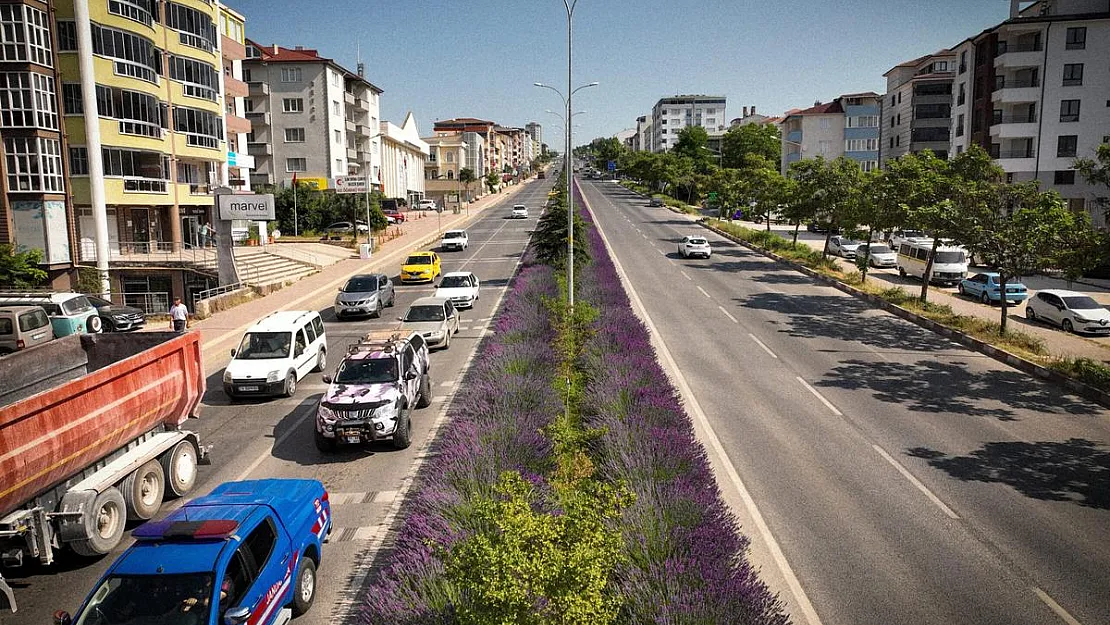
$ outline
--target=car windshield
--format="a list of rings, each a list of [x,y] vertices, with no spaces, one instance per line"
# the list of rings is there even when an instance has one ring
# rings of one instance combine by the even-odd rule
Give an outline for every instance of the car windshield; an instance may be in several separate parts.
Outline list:
[[[465,233],[460,231],[449,231],[444,234],[444,239],[448,239],[463,238],[465,235]]]
[[[100,307],[110,306],[114,305],[110,301],[94,296],[85,296],[92,306],[99,308]]]
[[[344,360],[337,371],[334,382],[344,384],[376,384],[392,382],[398,380],[398,366],[395,358],[372,358],[352,360]]]
[[[960,264],[965,262],[966,258],[965,252],[961,251],[938,251],[934,260],[935,264]]]
[[[839,242],[841,246],[856,246],[861,245],[859,241],[848,239],[843,239]]]
[[[410,265],[427,265],[431,264],[431,257],[426,255],[413,255],[408,257],[405,264]]]
[[[424,306],[414,306],[409,309],[404,321],[413,322],[424,322],[445,321],[445,315],[443,307],[436,305],[428,305]]]
[[[450,276],[450,275],[443,278],[440,284],[440,288],[455,288],[472,286],[469,276]]]
[[[1103,308],[1100,304],[1093,299],[1087,296],[1074,296],[1070,297],[1064,297],[1062,298],[1068,309],[1075,310],[1089,310]]]
[[[864,246],[870,251],[871,254],[887,254],[892,253],[892,249],[885,245],[872,245],[868,246]]]
[[[241,360],[253,360],[286,358],[289,354],[291,343],[291,332],[252,332],[245,335],[234,358]]]
[[[209,573],[188,574],[170,574],[123,576],[111,576],[104,580],[92,595],[84,610],[75,621],[73,625],[125,625],[207,623],[214,598],[213,575]]]
[[[354,293],[361,293],[376,291],[377,282],[375,278],[369,277],[358,277],[349,280],[342,289],[343,292]]]
[[[21,331],[27,332],[41,328],[45,326],[49,325],[50,321],[44,311],[40,309],[36,309],[19,316],[18,322]]]
[[[91,310],[92,306],[89,301],[85,296],[79,296],[62,302],[61,306],[63,311],[67,315],[76,315]]]

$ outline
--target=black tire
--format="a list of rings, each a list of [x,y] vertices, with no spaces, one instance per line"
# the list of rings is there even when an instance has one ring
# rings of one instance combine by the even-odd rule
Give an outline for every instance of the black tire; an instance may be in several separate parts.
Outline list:
[[[401,450],[408,448],[412,442],[411,438],[412,434],[411,429],[411,409],[407,405],[402,407],[396,430],[392,438],[392,444],[394,449]]]
[[[163,468],[157,460],[150,460],[126,477],[121,483],[119,488],[124,498],[128,520],[135,521],[143,521],[151,519],[158,511],[165,494],[165,477]]]
[[[450,348],[451,337],[453,333],[449,328],[445,334],[444,342],[442,348],[445,351]]]
[[[1026,319],[1032,322],[1036,322],[1038,319],[1036,311],[1027,304],[1025,314]]]
[[[395,291],[393,291],[392,293],[391,291],[391,296],[387,305],[387,307],[388,307],[392,308],[395,304]]]
[[[317,583],[315,561],[303,554],[295,578],[295,585],[293,589],[292,611],[294,616],[300,616],[308,612],[314,601]]]
[[[383,304],[380,298],[379,299],[372,317],[381,319],[383,312]]]
[[[900,277],[906,278],[906,272],[904,268],[899,266],[898,270]]]
[[[321,348],[318,353],[317,362],[313,370],[315,372],[322,372],[326,369],[327,363],[327,357],[325,348]]]
[[[986,305],[991,305],[991,300],[987,292],[983,291],[981,294],[980,299],[981,302]]]
[[[81,515],[81,521],[85,526],[87,537],[73,541],[68,544],[74,552],[83,556],[103,556],[117,546],[124,534],[127,513],[124,498],[118,489],[110,487],[94,497],[90,506],[86,508],[87,512]]]
[[[1075,332],[1073,324],[1070,319],[1063,319],[1061,323],[1061,328],[1066,332],[1070,334]]]
[[[962,283],[957,286],[957,288],[959,295],[963,296],[967,296],[967,294]]]
[[[429,373],[425,373],[422,378],[416,402],[416,408],[425,408],[431,404],[431,377]]]
[[[292,397],[295,395],[297,384],[296,371],[291,371],[287,374],[282,394],[286,397]]]
[[[314,430],[314,441],[315,445],[319,451],[327,453],[334,452],[337,447],[337,442],[335,438],[327,438],[322,433],[317,430]]]
[[[196,483],[198,460],[198,451],[192,442],[188,440],[182,440],[159,458],[163,470],[166,498],[185,496]]]

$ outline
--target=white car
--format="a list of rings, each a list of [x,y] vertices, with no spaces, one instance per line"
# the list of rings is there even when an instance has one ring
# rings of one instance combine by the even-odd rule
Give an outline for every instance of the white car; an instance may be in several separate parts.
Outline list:
[[[864,243],[857,248],[856,253],[857,256],[866,256],[870,248],[870,253],[868,260],[870,266],[878,268],[893,268],[897,266],[897,255],[889,246],[879,243],[868,244]]]
[[[702,256],[707,259],[711,257],[712,251],[709,243],[706,238],[699,236],[686,236],[678,243],[678,252],[684,258],[689,258],[695,256]]]
[[[426,211],[433,211],[437,210],[437,204],[434,200],[428,199],[423,199],[418,202],[417,207],[416,205],[417,210]]]
[[[1110,335],[1110,311],[1090,297],[1082,293],[1064,290],[1043,290],[1027,300],[1025,316],[1030,321],[1045,321],[1058,325],[1067,332]]]
[[[447,350],[450,346],[451,336],[459,332],[459,316],[457,310],[450,300],[436,297],[424,297],[414,301],[408,310],[405,316],[399,318],[402,330],[409,330],[419,332],[429,346],[437,346]]]
[[[445,251],[450,250],[456,250],[461,251],[467,249],[469,244],[467,231],[463,230],[447,230],[444,234],[441,240],[440,245],[441,250]]]
[[[514,219],[521,218],[528,218],[528,210],[526,206],[519,204],[512,206],[510,218]]]
[[[444,274],[433,297],[447,299],[451,301],[456,308],[471,308],[480,297],[480,282],[476,275],[471,272],[451,272]]]
[[[839,235],[830,237],[828,244],[828,251],[833,254],[838,255],[850,260],[855,259],[858,247],[862,244],[860,241],[856,241]]]
[[[237,349],[231,350],[231,359],[223,374],[223,386],[226,394],[232,399],[240,397],[282,395],[290,397],[295,394],[298,382],[312,371],[323,371],[326,367],[327,342],[323,323],[318,311],[278,311],[267,315],[247,330]]]

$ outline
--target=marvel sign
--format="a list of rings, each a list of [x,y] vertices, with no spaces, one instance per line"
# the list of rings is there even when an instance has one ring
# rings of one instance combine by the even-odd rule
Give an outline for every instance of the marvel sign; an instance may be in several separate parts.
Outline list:
[[[225,220],[253,220],[257,221],[272,220],[276,219],[274,198],[273,194],[222,194],[217,196],[219,218]]]

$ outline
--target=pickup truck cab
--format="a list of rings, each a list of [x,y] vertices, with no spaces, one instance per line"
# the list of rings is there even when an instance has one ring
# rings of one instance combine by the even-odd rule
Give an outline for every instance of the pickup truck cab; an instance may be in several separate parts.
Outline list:
[[[136,542],[111,565],[73,618],[63,611],[55,613],[56,625],[106,625],[122,623],[158,623],[190,625],[280,625],[311,608],[316,592],[316,574],[322,551],[322,542],[331,530],[331,514],[327,491],[318,480],[273,479],[223,483],[208,495],[189,502],[162,521],[150,521],[132,532]]]

